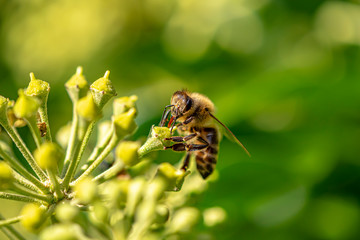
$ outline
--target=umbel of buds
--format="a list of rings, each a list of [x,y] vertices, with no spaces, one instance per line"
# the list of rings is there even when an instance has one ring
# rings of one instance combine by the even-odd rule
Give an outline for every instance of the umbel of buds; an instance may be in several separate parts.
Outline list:
[[[173,143],[167,140],[171,135],[170,128],[153,126],[147,140],[135,139],[133,134],[138,128],[136,118],[139,114],[136,104],[138,97],[134,95],[118,97],[113,101],[111,117],[102,122],[103,111],[110,99],[116,95],[115,87],[109,77],[110,72],[106,71],[104,75],[89,85],[83,74],[83,69],[78,67],[75,74],[64,84],[74,108],[71,122],[61,129],[56,136],[52,136],[47,110],[47,101],[49,97],[50,83],[37,79],[31,72],[29,86],[18,91],[19,97],[14,101],[0,95],[0,124],[5,131],[0,131],[0,185],[0,198],[27,203],[17,216],[5,220],[0,213],[0,228],[11,239],[30,239],[19,232],[10,224],[20,222],[25,229],[38,236],[40,240],[77,239],[164,239],[171,238],[178,239],[197,238],[195,231],[192,235],[191,231],[200,221],[200,210],[185,205],[207,188],[207,183],[196,174],[178,168],[167,162],[156,162],[153,152],[160,151]],[[212,227],[224,221],[226,215],[222,208],[216,207],[205,212],[205,225]],[[21,121],[27,126],[34,140],[24,141],[16,129],[21,125],[15,123]],[[99,122],[99,129],[96,141],[91,137]],[[13,152],[11,140],[22,156]],[[56,117],[60,122],[61,116]],[[57,139],[58,143],[52,140]]]

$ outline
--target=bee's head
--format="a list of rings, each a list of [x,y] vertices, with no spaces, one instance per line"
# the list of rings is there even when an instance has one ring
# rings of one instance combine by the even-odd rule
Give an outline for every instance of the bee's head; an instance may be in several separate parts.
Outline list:
[[[193,99],[188,95],[186,91],[176,91],[173,95],[171,101],[171,105],[173,105],[171,112],[172,116],[173,116],[176,118],[178,118],[185,115],[189,113],[193,106]]]

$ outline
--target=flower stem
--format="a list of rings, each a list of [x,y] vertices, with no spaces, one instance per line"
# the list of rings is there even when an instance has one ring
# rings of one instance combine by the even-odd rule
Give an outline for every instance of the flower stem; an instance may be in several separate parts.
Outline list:
[[[13,157],[9,156],[0,146],[0,156],[6,161],[17,171],[24,177],[29,181],[39,188],[42,191],[46,193],[48,193],[49,192],[47,188],[44,186],[42,182],[41,182],[35,177],[31,174],[16,160]]]
[[[17,147],[20,151],[31,167],[37,175],[41,180],[41,181],[45,181],[47,180],[47,176],[45,174],[35,161],[34,158],[17,132],[13,127],[8,124],[10,123],[4,123],[3,126],[16,145]]]
[[[30,190],[32,190],[39,193],[43,193],[40,189],[33,184],[25,178],[15,171],[13,171],[13,174],[15,182],[24,187]]]
[[[64,177],[68,169],[70,162],[71,159],[73,155],[75,146],[76,144],[76,135],[78,130],[78,126],[79,122],[78,117],[76,110],[76,102],[74,102],[73,105],[73,117],[72,122],[70,135],[65,157],[63,170],[62,171],[61,176]]]
[[[19,240],[24,240],[26,239],[11,226],[9,225],[2,225],[11,233]],[[3,216],[0,213],[0,220],[5,220]],[[8,234],[7,234],[10,240],[11,239],[13,238],[10,238]],[[20,218],[22,217],[20,216],[19,216]],[[2,228],[1,228],[2,230],[4,229]]]
[[[38,129],[36,119],[35,117],[30,117],[32,118],[26,119],[26,120],[28,124],[30,130],[32,134],[34,140],[36,144],[37,148],[39,148],[41,144],[41,138],[40,133]]]
[[[15,184],[13,184],[10,190],[12,190],[16,192],[25,196],[30,197],[43,201],[47,202],[51,202],[53,199],[51,195],[47,195],[36,193],[32,191],[28,190],[27,189]]]
[[[80,175],[76,180],[71,183],[71,185],[75,185],[76,183],[80,181],[84,178],[92,173],[100,164],[113,149],[117,144],[120,140],[120,138],[114,134],[108,145],[106,147],[102,152],[96,159],[88,168],[85,172]]]
[[[49,176],[51,182],[53,186],[55,194],[57,194],[54,196],[58,199],[61,199],[63,196],[63,194],[60,189],[60,185],[56,176],[54,172],[50,169],[48,170],[47,171],[47,172]]]
[[[63,188],[66,189],[69,187],[69,184],[73,177],[75,173],[77,167],[81,159],[83,153],[85,149],[90,138],[92,132],[94,128],[96,121],[93,121],[89,123],[87,127],[83,126],[86,130],[85,134],[80,133],[80,137],[81,139],[77,144],[75,151],[74,156],[68,168],[62,183]],[[82,130],[83,129],[79,129],[79,131]]]
[[[125,167],[125,166],[122,162],[118,161],[115,164],[105,171],[95,177],[93,180],[96,181],[100,184],[117,176],[118,173],[122,171]]]
[[[47,141],[52,142],[52,140],[50,128],[48,117],[47,108],[47,98],[41,106],[40,106],[38,111],[39,111],[41,121],[46,123],[46,133],[45,137]]]
[[[14,217],[9,219],[0,220],[0,227],[1,227],[12,224],[19,222],[21,220],[22,216],[16,216],[18,217]]]
[[[8,193],[4,192],[0,192],[0,198],[11,200],[17,201],[28,202],[34,202],[42,204],[44,204],[44,202],[49,203],[46,201],[40,200],[35,198],[21,195],[17,194]]]

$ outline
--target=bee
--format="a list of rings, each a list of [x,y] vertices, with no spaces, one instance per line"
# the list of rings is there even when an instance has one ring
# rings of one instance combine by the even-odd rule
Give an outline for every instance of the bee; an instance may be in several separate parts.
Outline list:
[[[226,126],[218,119],[214,115],[214,105],[209,98],[201,94],[184,90],[177,91],[172,95],[171,104],[165,107],[159,126],[164,126],[170,114],[171,116],[168,125],[172,134],[172,132],[175,125],[180,136],[172,136],[168,138],[164,140],[170,140],[175,143],[174,145],[165,147],[165,149],[171,149],[174,151],[185,151],[187,152],[181,169],[185,170],[188,168],[191,155],[195,155],[197,169],[204,180],[210,175],[211,175],[215,168],[217,161],[219,143],[221,136],[219,126],[223,127],[227,132],[228,137],[239,144],[250,157],[250,154],[244,146]]]

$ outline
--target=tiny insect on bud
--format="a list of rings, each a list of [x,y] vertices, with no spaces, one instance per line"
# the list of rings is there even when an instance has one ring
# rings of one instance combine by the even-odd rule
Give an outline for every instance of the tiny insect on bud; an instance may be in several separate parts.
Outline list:
[[[101,116],[101,111],[99,108],[95,103],[92,95],[91,94],[87,94],[86,96],[80,99],[77,103],[76,110],[80,117],[81,117],[87,121],[92,121]]]
[[[46,82],[35,78],[34,74],[32,73],[30,73],[30,82],[24,93],[29,96],[31,96],[36,97],[39,101],[40,99],[40,105],[46,102],[50,91],[50,87],[49,83]]]
[[[139,161],[138,150],[140,147],[141,146],[139,142],[126,141],[122,141],[118,146],[115,151],[117,158],[125,164],[125,165],[130,167],[135,165],[140,162]]]
[[[56,207],[55,214],[56,219],[57,219],[61,222],[65,223],[66,222],[71,222],[75,220],[79,213],[79,209],[68,202],[63,202],[65,203],[60,204]]]
[[[132,133],[136,130],[137,126],[137,125],[135,122],[136,110],[135,108],[131,108],[130,110],[117,116],[113,116],[113,120],[115,128],[115,132],[117,136],[122,137],[124,137]]]
[[[29,230],[27,231],[35,232],[39,231],[40,228],[44,222],[43,215],[44,217],[46,209],[42,207],[34,204],[26,204],[21,211],[22,219],[21,218],[21,223],[25,229]]]
[[[136,104],[135,104],[138,99],[139,98],[135,95],[133,95],[129,97],[128,96],[116,98],[113,102],[113,115],[117,116],[128,111],[132,108],[135,108],[136,110]]]
[[[165,162],[161,164],[160,164],[156,175],[159,177],[164,179],[167,184],[166,190],[171,191],[177,191],[181,190],[185,177],[191,172],[181,169],[177,169],[173,167],[170,163]]]
[[[9,165],[2,161],[0,163],[0,190],[6,190],[10,188],[13,182],[14,178],[13,173],[12,175],[12,170]]]
[[[35,150],[34,155],[35,159],[39,165],[42,169],[51,169],[53,170],[57,168],[59,162],[63,157],[63,153],[59,146],[56,144],[51,142],[47,142],[42,144],[39,148]]]
[[[74,187],[75,197],[83,204],[88,204],[95,200],[95,199],[97,196],[97,186],[95,182],[94,181],[93,182],[91,177],[85,177],[77,183]]]
[[[19,90],[19,98],[17,99],[13,108],[14,113],[17,118],[23,118],[28,119],[36,115],[38,109],[40,105],[38,100],[34,97],[30,96],[24,94],[23,90]]]
[[[82,67],[78,67],[75,74],[65,83],[65,87],[72,101],[75,102],[86,95],[89,89],[89,87],[88,83],[83,75],[82,70],[83,70]]]
[[[110,100],[110,98],[116,95],[116,92],[114,87],[112,83],[109,79],[109,74],[111,73],[107,70],[104,76],[105,77],[100,78],[90,85],[90,90],[94,98],[96,104],[101,110],[105,104]]]

